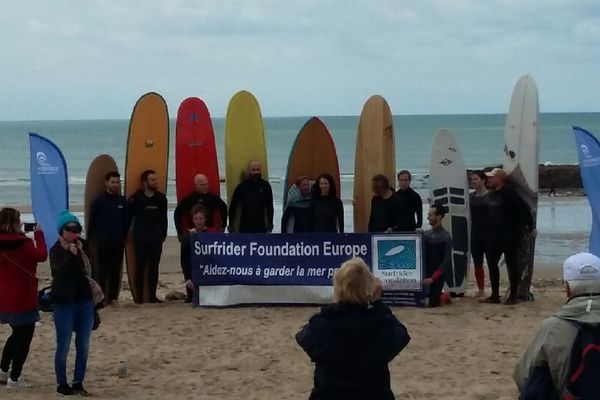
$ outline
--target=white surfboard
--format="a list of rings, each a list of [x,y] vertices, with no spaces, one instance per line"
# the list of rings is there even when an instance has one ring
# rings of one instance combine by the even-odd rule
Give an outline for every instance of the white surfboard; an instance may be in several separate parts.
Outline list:
[[[434,138],[431,155],[429,184],[430,192],[430,198],[433,203],[443,204],[449,208],[449,213],[443,218],[443,226],[452,236],[453,247],[452,252],[452,270],[446,272],[446,290],[457,294],[464,294],[468,285],[468,276],[470,257],[470,220],[469,191],[466,167],[458,144],[453,134],[447,129],[440,129]]]
[[[539,110],[537,85],[531,76],[525,75],[519,79],[513,91],[506,123],[503,169],[507,172],[518,193],[525,201],[530,209],[535,223],[537,213],[539,161]],[[522,277],[518,292],[519,299],[529,299],[530,289],[534,263],[535,239],[534,235],[527,235],[526,240],[522,242],[523,246],[519,249],[517,258],[522,272]]]

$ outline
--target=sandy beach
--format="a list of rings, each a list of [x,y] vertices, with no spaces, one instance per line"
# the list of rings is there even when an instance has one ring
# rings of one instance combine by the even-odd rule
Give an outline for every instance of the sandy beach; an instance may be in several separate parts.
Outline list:
[[[132,303],[130,292],[125,288],[119,305],[101,310],[102,325],[92,336],[86,386],[96,399],[306,399],[312,386],[312,366],[307,357],[295,343],[294,334],[319,307],[246,307],[223,309],[194,308],[181,302],[139,306]],[[523,346],[541,320],[558,309],[564,301],[559,266],[538,266],[535,282],[536,302],[513,306],[481,305],[473,298],[458,299],[452,304],[439,309],[393,308],[394,313],[408,328],[413,341],[390,365],[393,389],[398,399],[516,399],[517,393],[511,377],[513,366]],[[35,334],[29,358],[25,366],[25,377],[35,387],[15,393],[0,388],[1,399],[47,399],[55,396],[55,378],[53,368],[55,339],[51,315],[44,313]],[[172,290],[183,290],[182,277],[178,268],[178,246],[175,238],[169,238],[164,247],[160,280],[160,297]],[[49,276],[49,265],[45,263],[38,267],[41,286]],[[128,377],[118,378],[119,362],[123,360],[128,362]],[[0,328],[0,344],[6,340],[10,330],[3,324]],[[69,356],[69,367],[72,372],[73,352]]]

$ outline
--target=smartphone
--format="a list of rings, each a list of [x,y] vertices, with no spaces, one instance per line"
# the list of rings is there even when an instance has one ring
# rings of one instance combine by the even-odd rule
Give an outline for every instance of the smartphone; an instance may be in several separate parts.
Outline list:
[[[37,224],[35,223],[24,223],[23,228],[25,232],[33,232],[36,228]]]

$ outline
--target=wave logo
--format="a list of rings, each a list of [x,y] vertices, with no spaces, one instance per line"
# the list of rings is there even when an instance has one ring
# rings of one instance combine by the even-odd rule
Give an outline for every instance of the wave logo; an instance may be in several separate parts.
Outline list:
[[[600,157],[596,156],[595,158],[592,154],[588,146],[584,144],[583,143],[580,147],[581,153],[582,153],[584,158],[583,163],[582,162],[583,167],[594,167],[600,165]]]
[[[413,240],[404,240],[400,239],[396,240],[382,239],[376,239],[378,266],[380,270],[387,270],[400,269],[404,270],[409,269],[416,269],[416,242]]]
[[[50,164],[47,160],[47,156],[42,152],[38,152],[36,153],[36,157],[38,164],[42,167],[49,167],[50,165]]]
[[[587,145],[584,144],[580,146],[582,153],[583,154],[585,158],[590,158],[591,156],[589,149]]]

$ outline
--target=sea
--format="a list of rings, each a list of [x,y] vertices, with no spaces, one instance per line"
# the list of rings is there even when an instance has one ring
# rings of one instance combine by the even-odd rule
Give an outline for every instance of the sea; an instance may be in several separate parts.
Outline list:
[[[69,181],[70,205],[82,205],[86,174],[90,163],[99,154],[106,153],[113,156],[122,172],[124,168],[129,119],[104,120],[0,121],[0,205],[30,205],[29,154],[28,132],[35,132],[52,140],[62,151],[67,163]],[[506,114],[455,115],[397,115],[393,117],[396,149],[396,169],[409,169],[413,174],[413,187],[426,199],[428,195],[427,180],[430,153],[433,136],[440,128],[448,128],[456,135],[468,169],[502,164]],[[538,219],[537,263],[558,264],[575,252],[587,250],[589,234],[591,229],[591,213],[586,197],[549,197],[540,192]],[[541,113],[540,118],[540,164],[577,164],[577,156],[572,127],[579,126],[600,135],[600,113]],[[269,165],[269,180],[273,187],[277,223],[281,216],[283,188],[289,154],[297,133],[310,117],[265,117],[264,121]],[[359,116],[321,116],[330,131],[337,148],[341,174],[341,193],[345,203],[345,228],[349,233],[352,229],[352,208],[350,202],[352,195],[355,143]],[[170,122],[170,139],[169,176],[167,194],[170,203],[176,203],[174,156],[175,119]],[[213,118],[221,175],[224,176],[224,118]],[[175,235],[172,220],[169,233]],[[226,191],[223,182],[221,193],[225,196]],[[23,220],[34,218],[30,215],[24,215]]]

